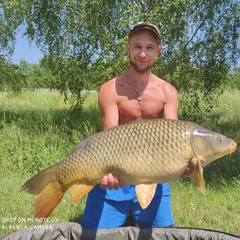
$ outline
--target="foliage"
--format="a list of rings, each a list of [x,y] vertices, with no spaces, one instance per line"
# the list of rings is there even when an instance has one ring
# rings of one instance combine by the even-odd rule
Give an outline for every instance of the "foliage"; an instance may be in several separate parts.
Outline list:
[[[227,77],[224,82],[224,85],[226,89],[235,89],[233,88],[240,90],[240,67],[236,67],[232,69],[227,76]]]
[[[3,58],[0,58],[0,91],[19,91],[23,89],[29,89],[31,90],[43,88],[53,89],[55,88],[54,83],[54,78],[51,73],[51,71],[38,64],[28,64],[25,60],[21,60],[19,64],[15,64],[8,62]]]
[[[69,95],[72,102],[72,105],[76,107],[81,109],[81,107],[84,101],[85,97],[81,92],[84,88],[84,81],[86,81],[86,77],[87,71],[86,72],[87,65],[82,61],[78,61],[72,58],[67,58],[69,59],[56,57],[55,58],[53,55],[47,56],[41,60],[41,65],[46,69],[52,73],[56,79],[54,82],[54,87],[61,90],[59,91],[65,95],[65,99],[69,99]]]
[[[30,64],[25,61],[26,60],[21,60],[19,66],[21,73],[24,75],[26,84],[23,87],[23,88],[32,90],[37,89],[45,88],[52,89],[54,88],[54,78],[51,74],[49,70],[48,72],[47,69],[42,66],[38,64]]]
[[[187,0],[159,1],[125,0],[121,1],[113,0],[93,1],[81,0],[59,0],[55,1],[21,0],[11,0],[2,2],[1,7],[0,28],[5,30],[1,32],[0,45],[4,49],[11,48],[10,39],[14,41],[16,33],[21,23],[26,27],[25,35],[31,40],[35,40],[37,44],[47,55],[44,60],[44,64],[48,69],[53,71],[55,78],[55,86],[68,97],[69,90],[74,104],[81,105],[83,101],[80,94],[81,90],[91,88],[98,88],[100,84],[127,69],[127,59],[125,55],[125,45],[129,28],[138,21],[148,21],[157,25],[161,30],[163,50],[154,70],[157,75],[168,80],[180,91],[190,89],[204,91],[208,94],[218,87],[222,86],[230,69],[237,61],[240,51],[237,47],[239,36],[239,12],[240,8],[239,1],[231,0],[213,0],[207,1],[197,0],[185,1]]]
[[[20,67],[17,65],[12,64],[6,61],[5,58],[4,58],[0,56],[0,90],[2,91],[9,90],[20,91],[24,85],[25,84],[25,80],[24,76],[20,70]]]

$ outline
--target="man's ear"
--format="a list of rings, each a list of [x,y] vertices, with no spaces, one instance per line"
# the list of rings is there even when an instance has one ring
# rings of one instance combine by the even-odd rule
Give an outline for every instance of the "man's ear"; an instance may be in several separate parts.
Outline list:
[[[157,49],[157,57],[159,55],[162,49],[162,46],[159,45]]]
[[[130,45],[127,41],[126,46],[126,51],[127,55],[129,55],[130,47]]]

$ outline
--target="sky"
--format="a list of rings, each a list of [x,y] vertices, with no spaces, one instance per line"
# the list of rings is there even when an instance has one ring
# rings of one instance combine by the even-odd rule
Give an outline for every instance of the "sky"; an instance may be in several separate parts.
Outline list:
[[[15,45],[15,49],[14,53],[11,58],[12,63],[17,64],[19,63],[21,59],[23,59],[27,61],[29,63],[39,63],[39,60],[43,57],[43,53],[37,48],[34,42],[29,42],[26,37],[22,37],[21,34],[23,33],[19,32],[17,36]]]

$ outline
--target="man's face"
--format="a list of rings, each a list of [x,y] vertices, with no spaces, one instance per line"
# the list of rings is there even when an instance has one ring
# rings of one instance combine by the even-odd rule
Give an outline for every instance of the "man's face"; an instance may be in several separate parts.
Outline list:
[[[152,33],[146,30],[139,30],[139,31],[133,34],[130,39],[126,46],[127,48],[127,52],[130,60],[130,64],[134,67],[136,71],[140,72],[144,72],[150,69],[151,69],[155,62],[156,57],[158,56],[161,49],[156,39]]]

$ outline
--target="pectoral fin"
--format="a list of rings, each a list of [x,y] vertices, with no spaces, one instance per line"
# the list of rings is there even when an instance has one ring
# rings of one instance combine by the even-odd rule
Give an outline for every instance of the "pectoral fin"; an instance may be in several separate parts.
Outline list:
[[[80,184],[78,184],[71,187],[72,195],[72,201],[75,202],[79,200],[81,198],[85,196],[91,191],[94,186],[90,185]]]
[[[191,163],[194,167],[192,174],[190,175],[190,179],[192,183],[201,193],[205,195],[206,193],[205,184],[203,178],[203,170],[200,159],[194,158],[193,158],[191,162]]]
[[[153,183],[155,184],[140,184],[135,186],[136,194],[137,197],[140,205],[143,209],[147,208],[151,202],[155,194],[157,186],[157,183]]]

